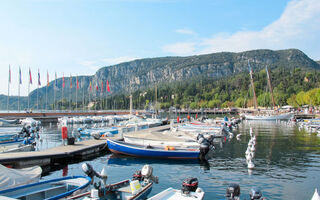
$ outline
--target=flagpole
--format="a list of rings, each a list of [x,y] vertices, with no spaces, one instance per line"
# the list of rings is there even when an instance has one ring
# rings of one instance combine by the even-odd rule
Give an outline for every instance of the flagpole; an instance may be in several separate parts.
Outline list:
[[[70,79],[69,92],[69,109],[71,112],[71,94],[72,80],[72,76],[70,75],[69,81]]]
[[[84,78],[83,76],[82,82],[83,92],[82,90],[83,93],[83,97],[82,104],[83,112],[85,110],[84,105]]]
[[[71,112],[71,85],[69,85],[69,109]],[[70,78],[70,83],[72,81]]]
[[[91,101],[91,94],[92,90],[91,92],[92,84],[90,80],[89,87],[89,101],[88,105],[92,102]],[[88,110],[89,110],[89,106],[88,106]]]
[[[64,93],[65,82],[64,78],[64,74],[63,72],[62,85],[62,95],[61,104],[61,108],[60,109],[62,110],[63,103]]]
[[[29,77],[28,91],[28,112],[30,109],[30,79]]]
[[[8,89],[7,104],[7,110],[9,113],[9,104],[10,90],[11,75],[11,69],[9,64],[9,72],[8,85]]]
[[[38,99],[39,93],[39,84],[37,84],[37,109],[39,112],[39,97]]]
[[[48,99],[48,94],[47,96],[48,90],[48,85],[47,83],[46,90],[46,104],[45,109],[47,112]]]
[[[78,75],[76,78],[76,101],[75,99],[76,105],[76,112],[77,110],[77,99],[78,85]]]
[[[21,69],[19,65],[19,77],[18,92],[18,112],[20,112],[20,85],[21,81],[20,83],[21,77]]]
[[[55,80],[53,88],[54,92],[54,98],[53,109],[56,110],[56,88],[57,80],[56,71],[55,73]]]

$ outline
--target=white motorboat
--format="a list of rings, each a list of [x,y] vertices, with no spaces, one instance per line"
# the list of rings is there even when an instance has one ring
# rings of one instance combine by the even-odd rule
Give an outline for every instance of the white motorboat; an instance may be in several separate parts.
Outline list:
[[[148,198],[148,200],[201,200],[204,198],[205,192],[200,188],[198,188],[198,179],[196,178],[189,178],[185,180],[184,180],[182,185],[182,189],[180,190],[175,189],[171,188],[171,187],[159,193],[152,197]]]
[[[260,115],[246,114],[244,115],[245,119],[250,120],[287,120],[291,119],[294,115],[294,113],[280,113],[278,114],[268,114]]]

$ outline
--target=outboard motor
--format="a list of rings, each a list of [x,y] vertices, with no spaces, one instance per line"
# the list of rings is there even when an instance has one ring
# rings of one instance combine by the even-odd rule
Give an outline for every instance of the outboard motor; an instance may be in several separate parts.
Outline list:
[[[240,188],[239,184],[230,184],[226,190],[226,199],[230,200],[239,199],[240,197]]]
[[[183,194],[189,194],[191,192],[195,192],[198,187],[198,179],[196,178],[190,177],[192,178],[188,178],[183,181],[182,185],[182,189],[181,189]]]
[[[141,173],[142,177],[145,182],[149,182],[150,180],[154,182],[154,183],[158,183],[159,179],[158,177],[154,176],[153,175],[153,168],[149,165],[144,165],[141,171]]]
[[[142,177],[141,170],[136,171],[133,175],[132,180],[135,180],[142,181]]]
[[[251,189],[249,193],[250,197],[250,200],[259,199],[261,199],[262,195],[262,192],[260,191],[261,190],[255,187],[251,188]]]
[[[103,180],[104,180],[104,182],[106,181],[107,177],[107,176],[104,169],[102,170],[103,174],[102,172],[101,174],[95,171],[92,166],[88,163],[84,163],[82,166],[82,169],[86,175],[90,177],[92,180],[93,183],[94,177],[95,176]]]

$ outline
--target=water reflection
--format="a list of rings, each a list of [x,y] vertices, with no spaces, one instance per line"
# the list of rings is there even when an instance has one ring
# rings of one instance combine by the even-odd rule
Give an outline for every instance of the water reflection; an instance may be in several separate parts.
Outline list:
[[[182,182],[185,178],[193,176],[199,178],[199,186],[203,188],[206,192],[205,199],[224,199],[225,190],[229,183],[238,183],[241,187],[241,199],[249,199],[248,193],[251,187],[256,186],[261,188],[263,195],[269,199],[311,199],[315,187],[320,188],[320,138],[303,132],[300,132],[297,127],[284,123],[268,122],[258,122],[248,121],[241,124],[235,131],[235,135],[241,133],[240,140],[235,137],[228,141],[223,140],[217,143],[213,157],[206,162],[201,162],[196,160],[190,161],[163,160],[149,159],[140,159],[123,156],[115,156],[111,154],[103,155],[94,159],[68,165],[57,168],[43,179],[60,177],[66,174],[71,175],[82,175],[81,164],[85,162],[89,162],[99,171],[106,165],[109,176],[108,183],[130,178],[135,171],[139,169],[145,164],[151,164],[154,169],[154,174],[160,178],[160,183],[153,188],[152,195],[169,187],[180,188]],[[256,167],[252,170],[248,171],[245,157],[245,152],[250,139],[249,132],[250,127],[253,127],[253,132],[256,136],[256,150],[254,162]],[[48,143],[53,143],[59,140],[60,136],[58,128],[52,127],[52,129],[48,129]]]

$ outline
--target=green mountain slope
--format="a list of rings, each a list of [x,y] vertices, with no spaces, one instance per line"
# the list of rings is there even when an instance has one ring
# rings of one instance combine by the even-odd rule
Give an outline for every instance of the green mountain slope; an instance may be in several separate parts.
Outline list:
[[[127,95],[115,100],[110,99],[108,103],[108,107],[122,107],[127,106],[129,92],[139,95],[158,84],[160,93],[162,87],[171,88],[181,87],[180,90],[183,91],[191,84],[201,84],[214,89],[214,82],[218,80],[222,85],[226,81],[237,81],[237,87],[226,88],[220,90],[222,96],[231,96],[220,99],[222,105],[225,101],[236,101],[237,96],[246,96],[250,95],[238,93],[237,95],[232,93],[240,90],[236,88],[241,87],[242,92],[249,91],[248,68],[248,59],[255,73],[259,72],[257,77],[258,94],[265,90],[264,88],[265,84],[262,79],[260,84],[260,71],[268,66],[272,74],[281,72],[282,76],[285,74],[296,73],[295,70],[300,69],[301,76],[305,76],[307,72],[318,72],[320,65],[311,59],[298,49],[289,49],[276,51],[268,50],[255,50],[238,53],[225,52],[202,55],[183,57],[168,57],[140,59],[111,66],[102,67],[92,76],[79,76],[80,88],[77,92],[77,101],[82,104],[82,100],[86,104],[93,99],[105,98],[106,92],[105,86],[107,79],[110,83],[111,93],[107,93],[109,97],[114,99],[119,98],[123,94]],[[70,78],[65,78],[65,87],[62,91],[62,79],[57,79],[57,88],[55,93],[56,101],[62,99],[62,94],[67,101],[71,97],[74,107],[76,100],[76,78],[73,76],[72,81],[73,88],[70,88]],[[191,94],[200,101],[203,101],[202,95],[208,91],[199,87],[202,91],[197,90],[181,94],[171,89],[173,95],[181,96],[180,102],[175,104],[183,106],[186,101],[191,104],[194,99],[182,100]],[[39,107],[44,108],[45,104],[46,87],[43,87],[30,93],[31,104],[33,108],[36,108],[37,91],[39,93],[40,104]],[[49,104],[53,104],[54,98],[53,81],[48,88],[48,94]],[[0,109],[6,109],[6,96],[0,96]],[[21,98],[22,108],[26,108],[27,98]],[[16,108],[17,104],[13,100],[10,108]],[[101,95],[101,81],[103,81],[104,87],[104,91]],[[141,99],[140,103],[134,102],[142,106],[146,103]],[[274,84],[276,89],[280,82],[276,80]],[[93,90],[90,92],[89,86],[91,80]],[[98,84],[99,92],[94,91],[97,83]],[[288,93],[299,92],[298,88]],[[152,94],[155,92],[150,92],[149,96],[151,102]],[[302,86],[304,82],[301,82],[299,88],[305,86]],[[158,97],[166,98],[162,94]],[[172,106],[176,103],[170,103]],[[64,104],[65,108],[69,106]]]

